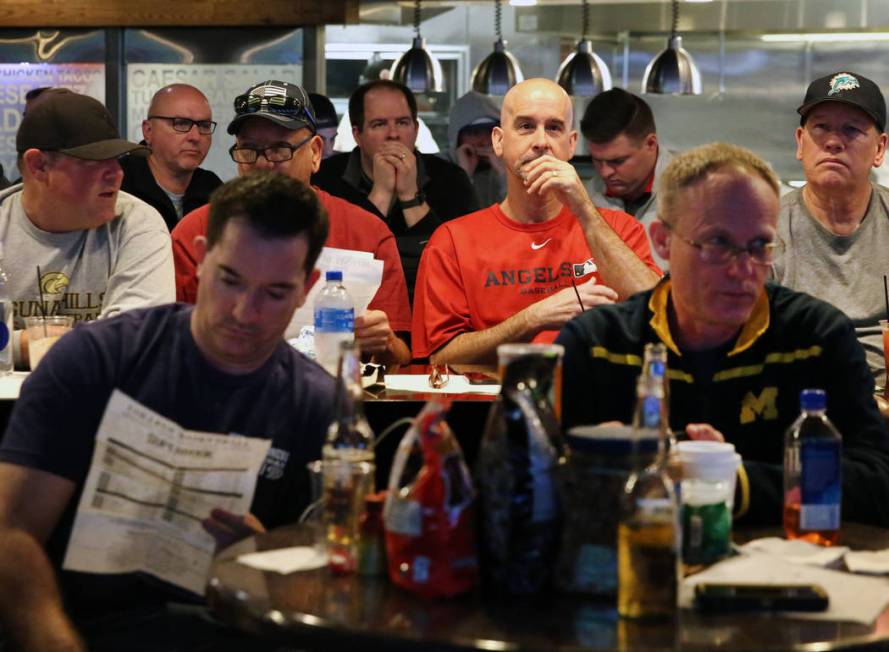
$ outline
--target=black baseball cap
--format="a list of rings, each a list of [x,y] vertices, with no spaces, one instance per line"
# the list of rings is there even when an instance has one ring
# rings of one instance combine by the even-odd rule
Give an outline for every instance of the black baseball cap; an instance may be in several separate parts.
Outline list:
[[[269,80],[251,86],[246,93],[235,98],[234,105],[236,115],[227,128],[228,134],[236,135],[243,122],[252,117],[264,118],[291,130],[309,128],[314,134],[317,130],[317,125],[311,102],[307,93],[301,86],[277,80]]]
[[[308,93],[312,106],[318,128],[336,128],[339,122],[335,108],[330,99],[324,95],[316,93]]]
[[[874,120],[880,132],[884,132],[886,123],[886,106],[884,97],[878,86],[874,82],[859,74],[848,72],[838,72],[817,79],[810,84],[807,90],[804,102],[796,111],[802,116],[800,124],[803,124],[809,111],[817,105],[826,101],[840,102],[854,106],[864,111]]]
[[[94,98],[76,93],[64,88],[49,88],[35,99],[22,119],[16,137],[16,148],[19,153],[34,148],[46,151],[54,151],[85,160],[105,160],[118,158],[126,154],[148,156],[151,152],[150,148],[122,139],[111,115],[103,104]]]

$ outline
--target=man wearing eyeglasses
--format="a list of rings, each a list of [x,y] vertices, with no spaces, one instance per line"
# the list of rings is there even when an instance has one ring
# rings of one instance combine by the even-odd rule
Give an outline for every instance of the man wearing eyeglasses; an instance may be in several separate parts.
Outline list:
[[[798,109],[800,124],[796,131],[797,159],[801,161],[807,185],[782,197],[774,272],[775,280],[786,286],[831,302],[848,315],[855,325],[859,340],[865,349],[871,371],[877,380],[883,380],[885,367],[879,319],[886,319],[883,276],[889,273],[889,189],[872,182],[869,174],[883,162],[887,145],[885,100],[878,86],[872,81],[856,73],[838,72],[813,81],[809,86],[803,103]]]
[[[130,158],[122,162],[124,177],[122,189],[155,207],[161,214],[171,232],[183,215],[207,203],[212,192],[223,183],[214,172],[199,167],[208,154],[216,124],[213,120],[208,100],[200,90],[187,84],[173,84],[161,88],[152,98],[146,119],[142,123],[143,143],[152,149],[149,158]]]
[[[228,132],[236,136],[236,142],[228,151],[238,166],[238,175],[243,176],[261,170],[270,170],[307,183],[320,164],[323,145],[307,93],[302,87],[282,81],[270,80],[252,86],[246,93],[237,97],[234,102],[236,115],[228,127]],[[408,341],[411,318],[405,281],[393,233],[378,218],[345,200],[313,187],[329,217],[330,229],[325,246],[371,253],[385,264],[381,285],[364,314],[355,318],[355,336],[364,352],[383,364],[406,363],[410,358]],[[206,205],[186,215],[173,231],[173,250],[176,269],[177,299],[193,303],[197,295],[199,262],[197,239],[205,237],[209,210]]]
[[[782,512],[783,433],[800,413],[799,394],[805,388],[824,388],[828,399],[828,415],[843,435],[843,518],[889,526],[889,434],[875,404],[866,361],[849,319],[830,304],[765,281],[772,261],[779,211],[778,180],[767,164],[744,148],[714,143],[678,155],[663,172],[658,190],[658,219],[650,225],[651,242],[672,270],[653,290],[641,293],[620,304],[598,306],[567,323],[556,341],[565,347],[563,386],[563,427],[612,421],[630,422],[645,343],[663,342],[668,349],[670,420],[673,430],[688,438],[730,441],[743,459],[735,502],[738,514],[751,522],[779,525]]]

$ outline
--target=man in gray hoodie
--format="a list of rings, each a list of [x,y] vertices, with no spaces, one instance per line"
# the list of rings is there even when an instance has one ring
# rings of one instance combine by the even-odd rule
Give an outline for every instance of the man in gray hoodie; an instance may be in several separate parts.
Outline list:
[[[493,152],[491,133],[494,127],[499,126],[500,109],[490,97],[474,91],[470,91],[458,99],[449,113],[447,159],[463,168],[472,181],[482,206],[487,206],[502,201],[506,194],[506,178],[504,164]]]

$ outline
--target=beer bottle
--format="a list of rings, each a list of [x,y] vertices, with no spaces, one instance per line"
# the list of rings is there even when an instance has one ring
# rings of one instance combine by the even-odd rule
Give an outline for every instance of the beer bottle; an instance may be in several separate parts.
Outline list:
[[[678,513],[673,482],[667,472],[667,452],[663,379],[643,372],[637,382],[637,401],[633,424],[637,440],[657,430],[661,443],[660,453],[654,463],[647,466],[637,453],[634,469],[625,485],[618,534],[618,611],[622,617],[633,618],[664,617],[673,615],[676,607],[679,539]]]
[[[323,460],[342,460],[356,462],[374,462],[374,435],[364,413],[363,398],[363,390],[361,379],[360,346],[354,341],[340,342],[340,350],[335,398],[335,409],[334,418],[328,429],[326,441],[323,447]]]
[[[338,573],[352,572],[357,569],[358,555],[359,521],[364,512],[367,495],[373,492],[374,462],[373,433],[364,415],[360,368],[360,348],[355,341],[347,341],[340,344],[334,418],[329,427],[326,441],[322,449],[323,467],[323,512],[330,569]]]

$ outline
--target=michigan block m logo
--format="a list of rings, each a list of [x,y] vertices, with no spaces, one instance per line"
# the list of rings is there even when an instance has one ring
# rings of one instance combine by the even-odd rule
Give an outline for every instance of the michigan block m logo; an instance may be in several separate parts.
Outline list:
[[[764,387],[758,397],[751,392],[747,392],[742,400],[740,414],[740,424],[748,424],[754,421],[759,417],[766,420],[775,420],[778,416],[778,412],[776,406],[776,401],[778,393],[777,387]]]

